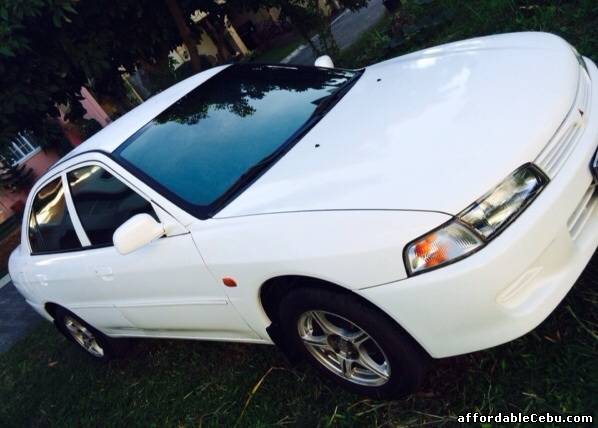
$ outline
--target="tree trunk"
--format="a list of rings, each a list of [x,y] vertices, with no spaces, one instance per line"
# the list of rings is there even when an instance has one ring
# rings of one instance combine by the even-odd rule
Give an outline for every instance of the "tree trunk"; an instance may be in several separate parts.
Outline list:
[[[220,31],[220,26],[217,27],[210,22],[208,17],[207,17],[200,21],[204,29],[216,46],[218,54],[218,61],[222,63],[226,61],[230,56],[228,49],[226,46],[224,37],[224,30]],[[224,24],[221,25],[224,26]]]
[[[299,25],[294,24],[294,27],[297,33],[299,33],[302,38],[308,43],[312,50],[316,55],[320,55],[322,53],[319,47],[314,43],[307,30],[305,30]]]
[[[334,58],[338,57],[340,53],[338,46],[332,32],[332,28],[327,24],[319,29],[319,35],[321,44],[324,53]]]
[[[195,40],[183,14],[177,0],[165,0],[167,6],[178,30],[179,34],[183,41],[189,53],[192,69],[196,72],[201,71],[201,64],[196,45],[197,45],[196,40]]]

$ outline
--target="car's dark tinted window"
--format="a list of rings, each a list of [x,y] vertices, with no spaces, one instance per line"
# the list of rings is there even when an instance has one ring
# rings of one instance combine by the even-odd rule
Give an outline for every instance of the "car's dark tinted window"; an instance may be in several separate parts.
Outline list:
[[[67,173],[67,177],[71,194],[77,214],[90,241],[93,246],[104,246],[113,244],[113,235],[115,230],[126,221],[137,214],[147,213],[157,218],[150,203],[101,167],[93,165],[80,168]]]
[[[78,249],[81,245],[75,231],[65,203],[65,199],[62,184],[60,178],[56,178],[40,190],[33,199],[32,209],[29,219],[29,238],[32,252],[37,253],[63,251]]]
[[[255,166],[266,157],[281,152],[296,139],[298,133],[327,109],[316,109],[322,103],[334,99],[332,95],[345,88],[360,74],[352,71],[319,69],[312,67],[259,66],[246,64],[229,67],[204,83],[162,113],[118,148],[115,154],[124,165],[150,179],[159,190],[168,194],[176,201],[195,209],[194,214],[207,214],[244,181],[255,171]]]

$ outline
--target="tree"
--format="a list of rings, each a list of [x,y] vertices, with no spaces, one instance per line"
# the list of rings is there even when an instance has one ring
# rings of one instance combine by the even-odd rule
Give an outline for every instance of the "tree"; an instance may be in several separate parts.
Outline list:
[[[218,62],[225,62],[230,56],[230,52],[229,52],[225,42],[226,32],[226,11],[222,8],[218,8],[212,12],[209,16],[200,21],[200,26],[210,37],[216,46],[218,53]]]
[[[228,27],[227,16],[230,6],[230,2],[210,0],[180,0],[180,4],[188,17],[197,10],[199,10],[207,15],[198,24],[201,29],[207,33],[214,43],[217,49],[219,62],[225,62],[231,55],[225,41]]]
[[[101,94],[109,94],[118,99],[124,99],[125,95],[120,70],[134,71],[141,62],[152,67],[168,62],[168,52],[180,44],[180,37],[166,3],[147,0],[114,1],[108,0],[79,1],[75,0],[4,0],[0,6],[0,149],[4,148],[17,131],[30,130],[43,140],[48,123],[47,118],[60,116],[57,105],[67,105],[71,108],[66,118],[80,118],[84,112],[79,104],[81,86],[88,86]]]
[[[43,20],[38,18],[44,9],[39,2],[25,0],[21,2],[1,2],[0,7],[0,89],[0,138],[4,146],[21,130],[41,127],[43,120],[48,113],[56,117],[59,113],[55,105],[76,100],[76,92],[72,88],[74,80],[79,89],[80,73],[71,73],[68,62],[61,60],[59,53],[52,52],[56,43],[53,32],[47,32],[48,27],[60,28],[74,12],[70,3],[65,3],[47,10],[47,14]]]
[[[49,118],[60,116],[59,105],[69,106],[65,119],[80,119],[84,112],[79,102],[82,85],[88,87],[98,94],[121,100],[127,99],[121,75],[123,71],[132,73],[140,66],[146,69],[169,70],[169,52],[178,46],[183,38],[193,62],[194,72],[199,70],[195,46],[199,36],[194,30],[195,26],[189,18],[197,8],[209,15],[199,24],[217,44],[220,62],[230,57],[226,47],[227,29],[227,13],[231,7],[257,10],[264,7],[281,7],[282,19],[289,19],[311,45],[310,32],[314,26],[321,35],[320,44],[313,44],[315,51],[328,51],[334,47],[328,19],[318,6],[317,0],[230,0],[226,3],[209,0],[129,0],[125,1],[101,0],[5,0],[0,3],[0,153],[7,148],[10,141],[19,131],[27,130],[36,135],[43,146],[52,146],[57,139],[51,128],[56,126]],[[340,0],[341,5],[352,9],[364,6],[367,0]]]
[[[178,30],[179,34],[185,45],[189,53],[191,65],[194,71],[197,72],[201,71],[201,65],[196,46],[197,44],[191,30],[187,24],[185,17],[177,0],[165,0],[168,8]]]
[[[257,11],[262,8],[279,8],[281,13],[279,19],[288,19],[297,31],[317,54],[321,54],[326,53],[335,56],[338,52],[338,48],[332,34],[330,23],[330,18],[322,8],[319,0],[229,0],[228,4],[232,7],[238,7],[250,10]],[[326,0],[324,4],[334,8],[340,7],[352,10],[357,10],[366,6],[369,0]],[[312,41],[312,37],[314,32],[318,35],[316,42]]]

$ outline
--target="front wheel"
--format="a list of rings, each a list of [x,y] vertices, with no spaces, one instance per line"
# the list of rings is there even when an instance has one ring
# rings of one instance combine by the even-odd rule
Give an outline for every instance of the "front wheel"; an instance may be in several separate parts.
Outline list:
[[[279,307],[279,313],[282,329],[293,350],[300,353],[313,365],[325,375],[347,389],[359,394],[379,399],[393,398],[405,395],[414,391],[423,377],[428,356],[411,337],[383,313],[362,300],[358,296],[321,289],[303,288],[292,291],[283,298]]]

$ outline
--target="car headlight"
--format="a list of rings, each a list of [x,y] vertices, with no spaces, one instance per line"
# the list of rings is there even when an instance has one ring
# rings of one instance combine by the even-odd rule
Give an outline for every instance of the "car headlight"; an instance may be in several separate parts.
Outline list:
[[[404,255],[407,271],[411,275],[454,262],[463,258],[480,249],[496,236],[526,208],[547,184],[548,179],[540,169],[532,164],[526,164],[516,170],[498,185],[452,219],[438,228],[416,239],[406,246]]]

